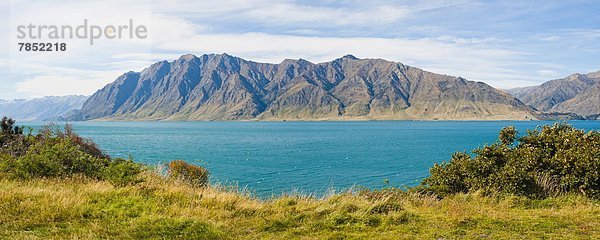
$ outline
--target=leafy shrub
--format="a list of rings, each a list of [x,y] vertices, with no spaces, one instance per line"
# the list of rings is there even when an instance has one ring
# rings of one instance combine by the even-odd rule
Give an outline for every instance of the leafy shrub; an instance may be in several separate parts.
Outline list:
[[[75,175],[82,175],[93,179],[106,180],[117,186],[121,186],[138,182],[138,176],[142,171],[142,165],[129,160],[119,159],[112,159],[99,148],[93,141],[83,138],[75,133],[70,125],[66,125],[64,129],[52,124],[46,125],[35,135],[30,133],[23,134],[23,128],[14,126],[15,122],[11,119],[4,117],[0,123],[0,168],[1,176],[6,176],[21,179],[55,177],[67,177]]]
[[[25,154],[14,159],[8,163],[13,177],[22,178],[22,179],[40,177],[55,177],[68,176],[76,174],[81,174],[88,177],[99,178],[99,171],[108,164],[109,160],[92,156],[80,150],[77,145],[73,144],[69,139],[63,138],[54,139],[42,142],[36,142],[30,146]]]
[[[513,127],[504,128],[500,133],[498,142],[491,145],[476,149],[473,157],[465,153],[455,153],[448,163],[436,164],[430,170],[431,175],[423,181],[421,187],[442,196],[457,193],[464,193],[474,191],[510,193],[524,196],[543,197],[569,192],[579,193],[595,198],[600,197],[600,132],[596,131],[585,132],[563,123],[557,123],[551,126],[547,125],[528,132],[524,137],[516,138],[517,132]],[[518,145],[512,146],[518,138]]]
[[[143,171],[143,167],[141,164],[133,162],[131,159],[125,160],[127,159],[117,158],[112,161],[103,169],[103,173],[102,177],[109,182],[115,186],[124,186],[134,184],[140,182],[139,174]]]
[[[194,186],[204,186],[208,184],[209,172],[203,167],[190,164],[182,160],[174,160],[169,163],[168,166],[169,167],[168,172],[170,177],[184,181]]]
[[[20,145],[25,144],[23,134],[23,127],[15,126],[15,120],[5,117],[3,117],[0,122],[0,153],[11,153],[7,151],[2,151],[5,149],[9,149],[12,151],[22,153],[26,147]]]
[[[65,124],[64,129],[54,124],[50,123],[51,124],[46,125],[41,128],[40,132],[37,136],[38,140],[42,141],[47,140],[58,139],[68,139],[82,151],[86,153],[95,157],[102,158],[110,158],[107,154],[98,147],[92,140],[84,138],[76,134],[74,130],[70,124]]]

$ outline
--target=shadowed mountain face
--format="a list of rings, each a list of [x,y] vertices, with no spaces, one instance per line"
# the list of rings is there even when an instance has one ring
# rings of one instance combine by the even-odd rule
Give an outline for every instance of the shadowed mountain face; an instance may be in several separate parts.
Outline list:
[[[56,97],[50,96],[52,97],[46,97],[28,100],[21,99],[13,100],[0,100],[0,116],[7,116],[19,121],[34,121],[57,120],[69,115],[80,109],[87,98],[87,96],[64,96]]]
[[[533,118],[531,109],[512,96],[480,82],[473,82],[460,78],[432,73],[398,63],[379,59],[361,59],[348,55],[330,62],[316,64],[303,60],[285,60],[279,64],[258,63],[224,54],[210,54],[201,56],[185,55],[172,62],[163,61],[154,64],[141,72],[128,72],[98,91],[85,102],[81,111],[70,118],[77,120],[101,119],[144,120],[234,120],[255,119],[276,120],[280,119],[297,120],[403,119],[520,119]]]
[[[600,114],[600,71],[587,74],[574,74],[562,79],[552,80],[541,84],[543,85],[507,90],[512,94],[527,104],[532,106],[541,111],[546,112],[574,113],[585,116]]]

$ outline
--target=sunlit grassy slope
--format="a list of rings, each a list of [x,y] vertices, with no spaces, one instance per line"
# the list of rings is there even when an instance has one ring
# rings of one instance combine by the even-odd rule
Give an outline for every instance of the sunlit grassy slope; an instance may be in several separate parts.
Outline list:
[[[152,173],[144,173],[145,182],[125,187],[113,187],[109,182],[85,179],[61,179],[48,180],[38,179],[23,181],[9,180],[0,177],[0,238],[33,239],[95,239],[100,238],[123,239],[172,238],[189,239],[343,239],[456,239],[460,238],[477,239],[598,239],[600,235],[600,202],[580,196],[570,195],[537,200],[514,196],[484,197],[477,194],[458,194],[441,199],[394,190],[380,191],[358,191],[333,194],[319,199],[299,196],[284,196],[267,200],[254,199],[242,193],[215,187],[198,188],[173,180],[160,177]]]

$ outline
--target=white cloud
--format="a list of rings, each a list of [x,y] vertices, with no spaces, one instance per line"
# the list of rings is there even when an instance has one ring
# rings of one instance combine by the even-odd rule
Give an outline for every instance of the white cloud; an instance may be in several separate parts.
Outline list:
[[[195,54],[214,53],[228,53],[254,61],[278,63],[287,58],[301,58],[316,62],[329,61],[346,54],[353,54],[361,58],[380,58],[397,61],[431,71],[465,77],[474,80],[484,80],[491,83],[519,82],[521,74],[513,70],[510,64],[523,53],[508,50],[485,47],[486,42],[496,41],[492,39],[464,39],[446,36],[439,39],[428,38],[414,39],[358,37],[343,38],[333,37],[313,37],[259,33],[216,34],[208,31],[206,27],[179,17],[160,14],[154,14],[151,19],[150,32],[151,51],[142,43],[119,41],[99,41],[97,45],[90,47],[85,43],[73,44],[67,54],[56,56],[44,54],[21,55],[13,60],[12,70],[31,73],[24,80],[16,85],[16,90],[29,96],[83,94],[89,94],[103,85],[113,81],[120,73],[130,70],[140,71],[154,61],[176,59],[179,55],[191,52]],[[72,71],[55,71],[62,68],[72,69]],[[499,87],[505,87],[501,84],[492,84]]]
[[[154,2],[153,7],[157,13],[182,16],[189,18],[216,18],[225,20],[236,19],[243,19],[247,21],[259,22],[264,24],[275,25],[306,23],[324,25],[361,25],[384,24],[391,23],[407,17],[414,11],[420,9],[406,4],[391,4],[371,3],[363,2],[359,4],[355,3],[348,7],[340,6],[345,3],[340,2],[334,6],[326,6],[323,3],[321,6],[309,5],[304,4],[300,1],[267,1],[263,0],[253,1],[226,0],[218,1],[180,1]]]
[[[55,96],[76,95],[90,95],[105,85],[107,79],[114,79],[116,75],[114,73],[104,72],[92,72],[86,71],[85,74],[70,73],[67,75],[61,75],[47,74],[35,76],[31,78],[28,78],[23,81],[16,83],[16,90],[26,94],[31,97]]]
[[[557,77],[558,75],[558,73],[556,71],[544,69],[545,70],[538,70],[537,73],[541,76],[546,78],[550,78]]]
[[[15,92],[6,95],[13,96],[17,95],[28,98],[50,95],[56,96],[78,94],[91,94],[104,85],[114,80],[117,76],[130,69],[141,70],[151,62],[141,59],[130,58],[126,59],[113,59],[113,55],[132,52],[149,54],[151,49],[150,39],[101,39],[96,41],[92,47],[87,39],[44,39],[38,40],[24,39],[16,39],[16,25],[69,25],[76,27],[83,24],[83,20],[87,19],[88,23],[102,26],[113,25],[124,25],[129,24],[129,19],[133,19],[135,26],[144,25],[149,26],[151,22],[151,5],[149,0],[139,0],[137,1],[84,2],[78,1],[43,1],[33,4],[29,2],[11,1],[9,10],[10,16],[10,27],[1,31],[10,37],[9,59],[6,63],[6,70],[0,70],[5,74],[0,83],[11,83]],[[66,42],[67,50],[63,52],[58,51],[50,52],[29,52],[21,51],[16,47],[18,42],[58,42]]]
[[[403,6],[393,5],[384,5],[363,9],[353,9],[318,7],[300,5],[289,3],[275,3],[268,7],[264,8],[255,8],[248,11],[243,14],[249,18],[270,24],[282,25],[287,24],[310,23],[334,25],[360,25],[383,24],[389,24],[409,16],[411,12],[409,8]]]
[[[12,62],[10,65],[18,69],[27,69],[26,74],[22,74],[23,80],[16,83],[15,86],[16,91],[24,93],[30,97],[53,96],[76,95],[90,95],[113,79],[124,73],[124,71],[112,70],[95,70],[58,67],[49,66],[45,64],[37,64],[18,62]]]
[[[556,35],[548,35],[546,36],[542,36],[538,38],[541,41],[557,41],[561,39],[561,37]]]
[[[122,73],[130,70],[139,71],[153,62],[164,60],[172,60],[183,54],[227,53],[255,61],[278,63],[287,58],[302,58],[314,62],[329,61],[346,54],[352,54],[361,58],[382,58],[400,62],[434,72],[464,77],[471,80],[483,81],[496,87],[509,88],[536,84],[570,71],[566,66],[539,57],[525,48],[517,48],[513,46],[516,40],[492,36],[484,36],[447,32],[444,24],[432,25],[430,20],[407,26],[404,22],[427,14],[436,9],[453,7],[447,17],[481,7],[481,3],[468,1],[409,1],[392,4],[386,1],[365,1],[327,2],[328,5],[311,6],[299,1],[236,1],[232,0],[214,1],[152,1],[148,0],[87,2],[70,0],[64,1],[42,1],[35,4],[20,0],[10,2],[11,28],[0,30],[0,34],[11,36],[10,46],[16,45],[14,37],[14,24],[80,24],[84,18],[102,25],[121,24],[130,19],[148,26],[150,37],[144,40],[100,40],[92,47],[84,40],[68,41],[68,51],[64,53],[24,53],[10,47],[10,71],[17,74],[12,77],[0,78],[0,83],[10,83],[20,95],[28,97],[48,95],[89,94],[113,80]],[[576,47],[597,51],[597,44],[588,44],[598,39],[599,30],[571,29],[568,35],[558,32],[534,36],[536,46],[541,38],[547,44],[564,41],[572,36],[582,40],[571,40]],[[351,33],[356,29],[382,28],[395,32],[381,37],[360,33],[341,37],[328,33],[328,29],[337,29]],[[286,31],[270,32],[259,27],[244,29],[217,29],[210,21],[245,26],[263,25]],[[433,34],[418,36],[404,36],[400,28],[408,32],[428,32]],[[1,60],[9,56],[0,55],[0,73],[6,72],[7,62]]]

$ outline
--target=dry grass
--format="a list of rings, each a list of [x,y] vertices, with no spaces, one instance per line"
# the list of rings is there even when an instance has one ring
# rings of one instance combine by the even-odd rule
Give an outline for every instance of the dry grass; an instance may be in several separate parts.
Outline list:
[[[221,187],[196,188],[186,184],[147,173],[144,182],[133,186],[116,188],[106,182],[83,179],[17,181],[0,179],[0,238],[26,238],[30,239],[67,238],[91,239],[96,238],[126,238],[274,239],[357,238],[393,239],[453,239],[460,238],[515,239],[545,238],[560,239],[587,239],[600,237],[600,202],[578,196],[562,196],[539,200],[533,200],[522,197],[485,197],[477,194],[457,195],[440,200],[430,196],[423,196],[398,190],[347,192],[335,194],[322,198],[291,195],[265,200],[256,199],[244,194]]]

